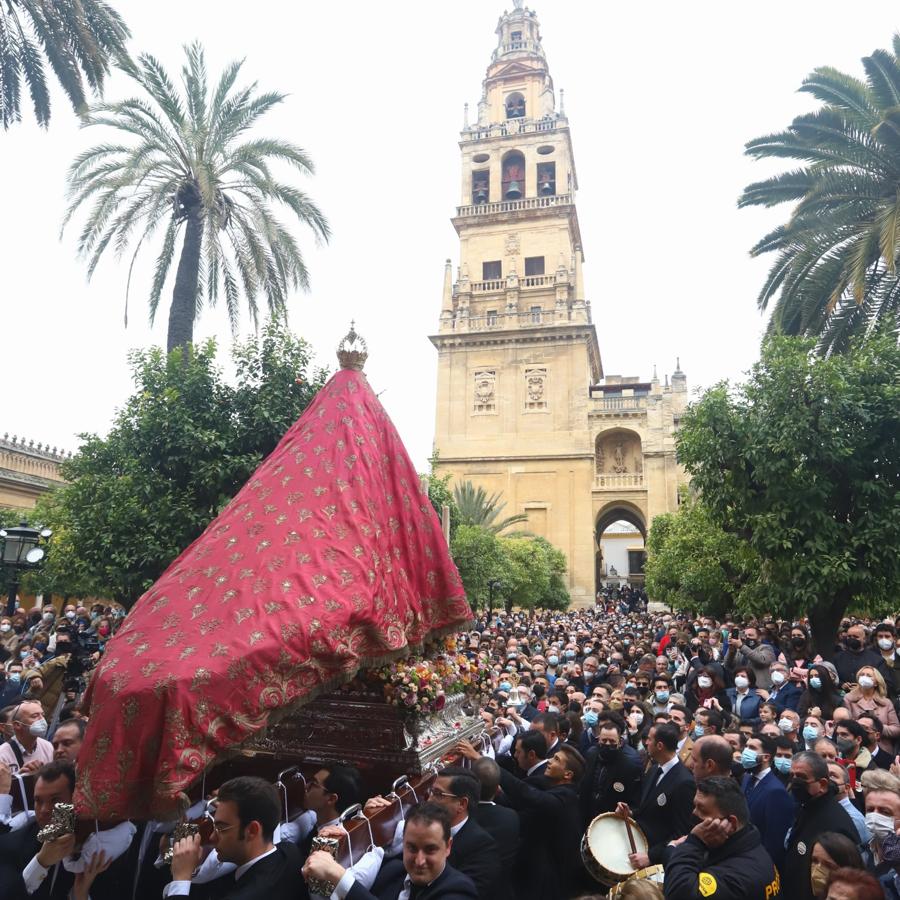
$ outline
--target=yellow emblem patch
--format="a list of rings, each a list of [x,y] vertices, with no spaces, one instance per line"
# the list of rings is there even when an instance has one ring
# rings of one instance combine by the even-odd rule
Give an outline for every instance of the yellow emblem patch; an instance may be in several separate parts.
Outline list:
[[[712,874],[705,872],[700,872],[698,878],[698,886],[700,894],[704,897],[709,897],[715,894],[717,887],[717,883],[715,878]]]

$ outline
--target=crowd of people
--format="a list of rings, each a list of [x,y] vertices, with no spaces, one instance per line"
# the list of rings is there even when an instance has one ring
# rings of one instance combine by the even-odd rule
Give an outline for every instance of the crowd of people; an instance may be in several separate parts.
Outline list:
[[[287,823],[275,787],[257,778],[241,777],[222,784],[215,801],[212,852],[195,835],[172,842],[170,863],[162,855],[172,823],[126,823],[92,835],[76,853],[72,835],[40,843],[36,833],[51,822],[53,803],[71,801],[85,723],[78,704],[87,672],[121,619],[106,607],[41,608],[0,619],[0,645],[4,653],[0,707],[0,898],[149,899],[186,895],[228,899],[320,897],[323,883],[337,900],[564,900],[604,896],[596,875],[609,861],[595,858],[590,829],[611,821],[635,843],[625,851],[633,875],[617,889],[622,898],[789,898],[793,900],[900,900],[900,659],[896,623],[846,619],[825,654],[813,650],[807,622],[740,621],[648,612],[641,594],[624,592],[586,611],[484,615],[458,642],[459,649],[490,667],[492,690],[477,707],[486,727],[484,741],[459,741],[452,764],[442,769],[417,807],[404,818],[389,846],[373,848],[346,870],[316,842],[342,836],[341,812],[359,802],[370,816],[391,799],[365,795],[359,773],[346,763],[327,763],[307,781],[307,811]],[[33,810],[14,815],[11,807],[18,773],[37,775]]]

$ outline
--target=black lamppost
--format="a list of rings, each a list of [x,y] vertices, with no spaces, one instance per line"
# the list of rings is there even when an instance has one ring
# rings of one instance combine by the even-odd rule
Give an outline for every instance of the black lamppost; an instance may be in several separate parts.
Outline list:
[[[495,590],[499,590],[502,585],[499,580],[492,580],[488,582],[489,592],[489,620],[493,613],[493,599]]]
[[[9,589],[6,615],[11,616],[15,614],[17,593],[20,582],[21,573],[39,567],[45,556],[45,549],[40,546],[41,540],[48,541],[52,534],[49,528],[31,528],[24,519],[19,526],[0,529],[0,567],[9,578]]]

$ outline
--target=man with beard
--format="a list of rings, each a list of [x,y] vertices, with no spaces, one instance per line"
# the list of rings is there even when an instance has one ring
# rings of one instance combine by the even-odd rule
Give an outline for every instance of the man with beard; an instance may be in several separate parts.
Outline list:
[[[866,628],[859,623],[848,627],[846,636],[842,642],[842,649],[834,656],[834,665],[838,673],[839,685],[843,691],[849,691],[855,682],[857,674],[860,668],[867,666],[877,669],[884,678],[891,698],[896,695],[893,678],[887,667],[882,655],[866,645]]]

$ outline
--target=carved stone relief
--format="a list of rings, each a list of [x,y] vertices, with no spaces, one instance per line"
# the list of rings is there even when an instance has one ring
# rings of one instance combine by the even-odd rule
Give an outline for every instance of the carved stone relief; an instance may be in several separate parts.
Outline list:
[[[474,396],[473,411],[477,413],[488,413],[496,411],[496,369],[481,369],[474,372]]]
[[[526,409],[531,410],[537,410],[546,409],[548,405],[547,398],[547,387],[548,371],[546,367],[531,367],[525,369]]]
[[[507,235],[505,247],[507,257],[508,256],[517,256],[520,252],[520,239],[518,233],[511,233]]]

